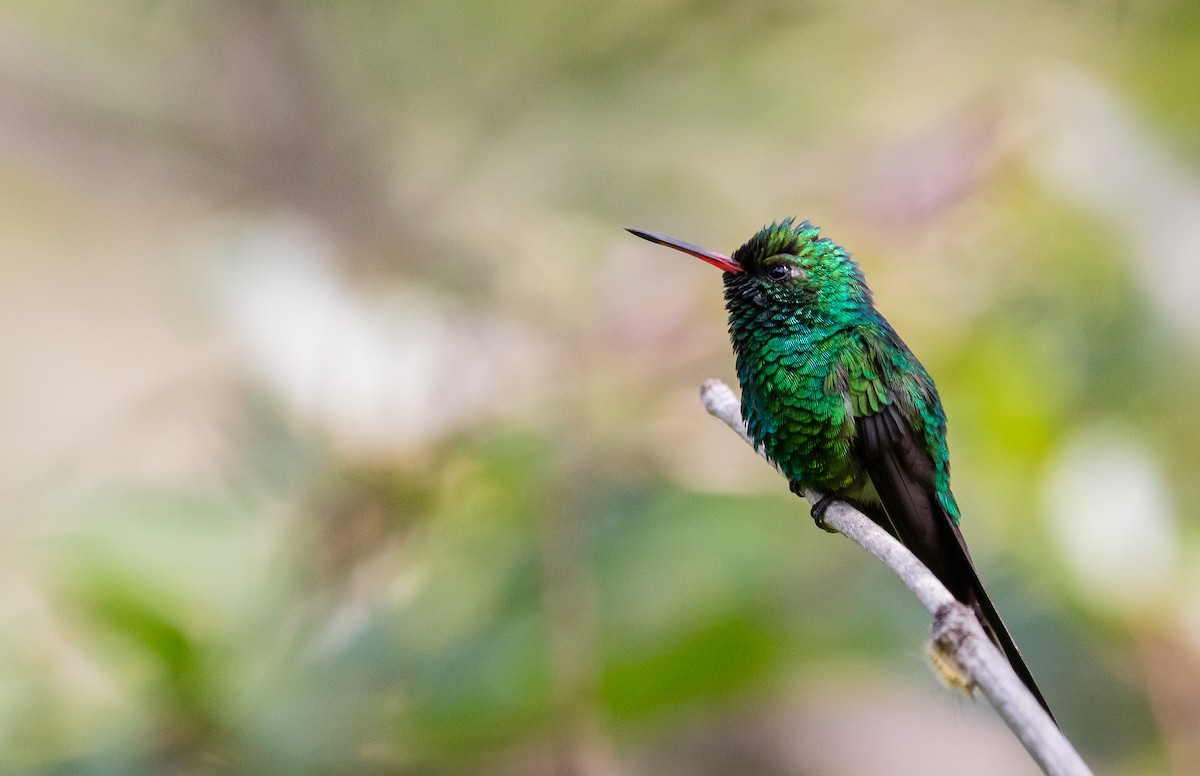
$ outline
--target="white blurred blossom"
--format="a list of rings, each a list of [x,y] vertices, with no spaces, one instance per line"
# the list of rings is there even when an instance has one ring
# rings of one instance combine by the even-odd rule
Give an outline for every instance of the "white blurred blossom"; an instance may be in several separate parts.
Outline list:
[[[368,451],[406,450],[480,418],[515,407],[536,388],[543,353],[527,331],[495,314],[452,308],[428,288],[388,286],[371,296],[339,277],[332,243],[302,223],[282,219],[235,231],[228,243],[232,256],[218,294],[232,335],[250,373],[278,395],[301,417],[323,427],[346,445]]]
[[[1052,188],[1103,217],[1115,232],[1130,240],[1138,260],[1134,265],[1148,294],[1161,305],[1175,325],[1192,340],[1200,340],[1200,306],[1194,302],[1200,286],[1200,181],[1169,153],[1162,143],[1104,83],[1079,71],[1058,71],[1043,79],[1040,90],[1044,133],[1032,156],[1034,168]]]
[[[1052,535],[1083,593],[1102,608],[1123,607],[1133,608],[1164,599],[1177,575],[1178,554],[1176,517],[1169,496],[1169,489],[1153,449],[1128,433],[1094,427],[1078,434],[1059,451],[1051,466],[1042,493]]]

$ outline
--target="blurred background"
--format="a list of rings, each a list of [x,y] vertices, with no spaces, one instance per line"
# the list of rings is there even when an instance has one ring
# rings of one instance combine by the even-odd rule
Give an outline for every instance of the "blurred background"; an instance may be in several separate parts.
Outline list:
[[[1200,773],[1200,241],[1200,6],[1188,1],[843,3],[505,0],[291,3],[262,0],[8,0],[0,11],[0,490],[0,771],[36,774],[467,774],[537,776],[1036,773],[990,708],[937,685],[922,654],[928,618],[901,585],[844,539],[820,533],[777,475],[699,405],[697,386],[710,375],[734,380],[716,270],[623,233],[636,225],[728,252],[773,218],[807,217],[856,254],[884,311],[937,378],[949,416],[955,488],[978,565],[1065,730],[1099,774]]]

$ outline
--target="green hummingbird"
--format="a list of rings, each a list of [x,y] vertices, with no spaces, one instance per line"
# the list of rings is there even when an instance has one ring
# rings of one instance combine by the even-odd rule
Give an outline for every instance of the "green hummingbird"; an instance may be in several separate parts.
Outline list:
[[[824,495],[812,508],[813,519],[823,528],[823,510],[835,499],[852,503],[911,550],[959,601],[970,607],[1023,682],[1049,714],[1049,709],[1024,660],[981,583],[959,528],[960,510],[951,491],[945,414],[932,377],[875,306],[861,270],[850,254],[808,222],[788,219],[763,228],[730,256],[643,231],[628,229],[636,236],[689,254],[722,269],[729,328],[741,390],[741,413],[752,439],[781,470],[798,496],[807,488]]]

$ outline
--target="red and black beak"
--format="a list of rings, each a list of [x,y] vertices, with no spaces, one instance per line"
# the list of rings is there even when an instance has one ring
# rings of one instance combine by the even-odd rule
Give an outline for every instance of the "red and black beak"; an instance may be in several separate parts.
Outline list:
[[[691,244],[640,230],[629,228],[627,231],[643,239],[666,246],[691,255],[704,261],[726,272],[733,273],[740,273],[745,271],[743,267],[732,259],[724,255],[706,250]]]

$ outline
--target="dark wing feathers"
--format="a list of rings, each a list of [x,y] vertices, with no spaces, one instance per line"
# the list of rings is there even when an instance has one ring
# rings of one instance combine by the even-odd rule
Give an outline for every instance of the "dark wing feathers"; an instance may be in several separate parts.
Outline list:
[[[934,462],[919,440],[916,430],[901,414],[900,404],[892,398],[878,413],[856,418],[856,452],[880,499],[894,534],[943,582],[956,599],[972,607],[990,637],[1004,653],[1016,673],[1049,714],[1049,709],[1016,645],[983,587],[959,528],[936,497]],[[879,523],[881,518],[871,515]]]
[[[958,583],[961,577],[945,550],[947,538],[931,496],[931,483],[922,482],[923,466],[912,466],[913,461],[920,464],[912,433],[904,430],[895,404],[890,404],[877,414],[856,419],[859,458],[896,530],[898,537],[948,588],[955,597],[964,600],[968,590]]]

